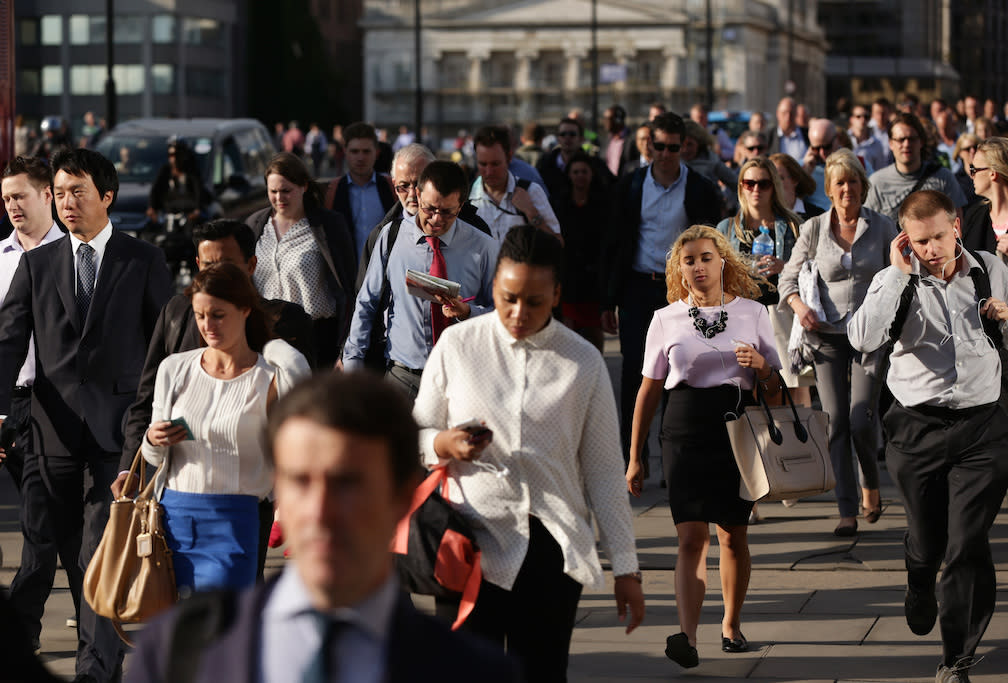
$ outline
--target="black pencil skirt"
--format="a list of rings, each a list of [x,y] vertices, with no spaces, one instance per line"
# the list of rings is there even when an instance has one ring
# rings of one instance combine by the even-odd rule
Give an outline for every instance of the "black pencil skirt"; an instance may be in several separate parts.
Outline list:
[[[662,424],[662,450],[671,512],[675,523],[694,521],[711,522],[724,526],[746,525],[753,503],[739,497],[740,478],[725,425],[726,418],[739,414],[744,407],[754,403],[751,392],[731,385],[700,389],[681,384],[670,390]]]

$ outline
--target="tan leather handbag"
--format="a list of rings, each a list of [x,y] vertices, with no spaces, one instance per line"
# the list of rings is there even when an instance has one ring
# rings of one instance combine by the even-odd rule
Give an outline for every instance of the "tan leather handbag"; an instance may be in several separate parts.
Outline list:
[[[760,405],[747,407],[740,419],[725,423],[741,478],[739,496],[746,500],[764,502],[813,496],[832,490],[836,484],[829,455],[828,436],[829,417],[825,412],[804,407],[796,407],[786,386],[781,387],[787,405],[774,407],[769,406],[758,381],[757,389]]]
[[[110,619],[126,645],[133,645],[120,624],[143,622],[173,605],[178,598],[171,551],[167,545],[162,525],[162,508],[153,495],[157,472],[145,485],[146,463],[138,450],[130,470],[131,479],[139,470],[139,493],[135,499],[123,496],[111,502],[109,519],[100,542],[86,570],[83,585],[84,598],[96,614]],[[166,467],[167,459],[157,470]]]

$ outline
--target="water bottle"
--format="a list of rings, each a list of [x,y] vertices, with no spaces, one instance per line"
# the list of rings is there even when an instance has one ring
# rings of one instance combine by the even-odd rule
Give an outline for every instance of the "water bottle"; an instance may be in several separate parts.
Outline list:
[[[766,226],[760,226],[759,230],[760,234],[754,239],[751,250],[753,257],[758,260],[762,256],[774,254],[774,242],[769,233],[769,228]]]

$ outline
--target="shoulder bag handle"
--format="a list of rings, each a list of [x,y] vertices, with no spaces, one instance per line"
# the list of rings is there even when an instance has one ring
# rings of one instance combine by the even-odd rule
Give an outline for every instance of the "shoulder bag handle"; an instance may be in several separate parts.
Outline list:
[[[767,417],[769,434],[772,441],[778,445],[782,445],[783,435],[774,420],[771,409],[767,401],[762,384],[757,377],[756,381],[757,395]],[[803,443],[808,442],[809,433],[801,423],[797,410],[789,391],[777,372],[773,370],[780,384],[786,403],[791,409],[794,418],[793,425],[796,438]]]

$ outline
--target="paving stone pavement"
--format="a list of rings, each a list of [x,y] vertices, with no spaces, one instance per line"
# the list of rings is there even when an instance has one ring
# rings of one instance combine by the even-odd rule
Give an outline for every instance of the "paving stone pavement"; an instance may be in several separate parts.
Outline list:
[[[717,572],[718,550],[714,539],[708,561],[708,587],[699,634],[700,667],[686,671],[663,656],[665,637],[678,631],[674,596],[675,532],[662,488],[653,474],[641,498],[631,500],[647,605],[645,624],[628,636],[616,617],[608,570],[606,590],[584,592],[570,650],[569,678],[570,682],[665,682],[678,679],[702,681],[768,681],[798,683],[886,681],[916,683],[933,681],[941,650],[937,627],[929,636],[915,637],[906,626],[902,609],[905,578],[901,549],[906,517],[894,487],[883,468],[884,515],[876,525],[861,524],[861,533],[851,540],[833,537],[837,511],[830,495],[804,500],[791,509],[777,503],[760,505],[763,521],[749,528],[753,567],[750,588],[743,612],[743,629],[753,648],[749,653],[729,655],[720,651],[721,594]],[[970,674],[973,683],[1008,682],[1008,509],[1003,505],[990,537],[998,574],[998,607],[979,650],[984,659]],[[76,634],[64,622],[73,612],[64,574],[60,571],[43,620],[42,659],[54,673],[72,679]],[[17,519],[17,498],[8,476],[0,472],[0,547],[3,557],[0,585],[8,586],[19,562],[21,539]],[[280,551],[270,551],[268,571],[277,571],[285,563]],[[657,448],[652,448],[652,472],[659,472]],[[431,600],[418,596],[417,605],[430,609]],[[610,364],[618,374],[611,348],[607,348]],[[2,675],[2,650],[0,646],[0,679]]]

